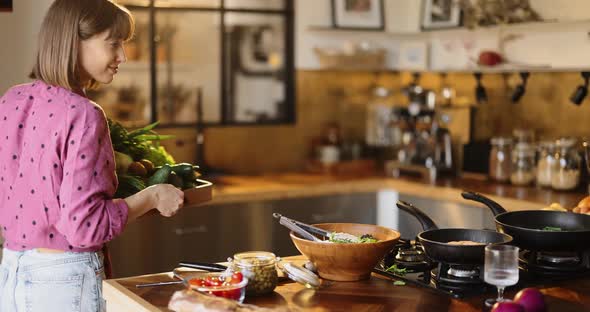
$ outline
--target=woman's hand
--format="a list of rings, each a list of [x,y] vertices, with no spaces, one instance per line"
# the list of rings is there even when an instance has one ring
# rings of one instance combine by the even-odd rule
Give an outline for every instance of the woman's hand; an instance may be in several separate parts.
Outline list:
[[[184,193],[180,190],[170,184],[158,184],[149,187],[125,199],[129,209],[128,224],[153,209],[155,209],[162,215],[168,217],[172,216],[177,213],[179,209],[183,207],[184,201]]]
[[[160,214],[166,217],[170,217],[176,214],[181,207],[182,209],[184,202],[184,192],[170,184],[159,184],[151,186],[147,189],[153,188],[152,195],[154,198],[154,208],[158,210]]]

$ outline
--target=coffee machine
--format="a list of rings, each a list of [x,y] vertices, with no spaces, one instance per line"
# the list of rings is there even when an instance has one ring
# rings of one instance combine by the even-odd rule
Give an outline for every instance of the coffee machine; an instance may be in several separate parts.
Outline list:
[[[402,90],[408,99],[408,107],[399,107],[392,110],[391,127],[393,133],[399,133],[401,140],[395,143],[397,152],[391,160],[385,162],[386,173],[395,177],[405,174],[418,175],[433,181],[442,173],[452,173],[454,169],[452,142],[451,134],[447,126],[450,121],[448,115],[440,112],[436,106],[436,95],[433,91],[422,88],[418,83],[419,76],[415,75],[413,82]]]

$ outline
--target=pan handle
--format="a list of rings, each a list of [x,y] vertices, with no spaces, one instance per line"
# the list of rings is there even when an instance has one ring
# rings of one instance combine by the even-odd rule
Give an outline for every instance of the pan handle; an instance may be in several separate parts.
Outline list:
[[[429,230],[438,229],[438,228],[434,221],[423,212],[419,209],[411,204],[400,200],[398,200],[397,204],[396,204],[398,208],[410,214],[418,219],[422,226],[423,230]]]
[[[501,205],[489,198],[479,193],[467,191],[463,191],[461,194],[464,199],[471,200],[482,203],[483,204],[487,206],[491,210],[494,215],[494,216],[507,212]]]

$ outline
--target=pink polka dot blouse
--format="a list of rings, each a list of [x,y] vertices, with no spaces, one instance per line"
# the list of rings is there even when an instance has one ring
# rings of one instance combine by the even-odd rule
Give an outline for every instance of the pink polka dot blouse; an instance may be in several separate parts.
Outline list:
[[[0,229],[5,240],[4,247],[16,251],[37,248],[48,248],[69,251],[97,251],[108,241],[120,234],[126,225],[129,208],[124,200],[112,198],[118,183],[115,171],[114,154],[105,115],[102,109],[91,101],[64,88],[49,85],[41,81],[12,87],[0,100]]]

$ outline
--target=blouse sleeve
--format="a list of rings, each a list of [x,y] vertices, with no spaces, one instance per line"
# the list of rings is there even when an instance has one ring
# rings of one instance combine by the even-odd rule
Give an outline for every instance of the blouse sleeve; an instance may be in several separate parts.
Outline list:
[[[62,157],[63,167],[63,177],[59,193],[60,215],[56,227],[59,232],[63,234],[72,246],[80,248],[99,246],[120,234],[123,230],[127,221],[129,208],[123,199],[113,199],[118,183],[115,171],[114,154],[106,119],[104,112],[95,104],[84,99],[69,103],[68,114],[64,131],[67,135]]]

